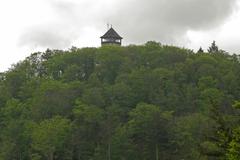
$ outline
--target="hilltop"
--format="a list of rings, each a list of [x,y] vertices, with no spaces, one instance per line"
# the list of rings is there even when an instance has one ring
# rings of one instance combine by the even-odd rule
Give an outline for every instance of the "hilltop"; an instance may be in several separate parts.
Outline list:
[[[132,45],[123,47],[117,46],[105,46],[98,48],[78,48],[74,47],[66,51],[58,50],[50,50],[34,53],[5,72],[0,75],[0,160],[91,160],[177,160],[181,159],[190,160],[206,160],[210,158],[221,159],[239,159],[239,123],[240,118],[238,109],[240,97],[240,57],[218,49],[214,42],[207,52],[201,50],[197,53],[188,49],[165,45],[155,42],[148,42],[143,45]]]

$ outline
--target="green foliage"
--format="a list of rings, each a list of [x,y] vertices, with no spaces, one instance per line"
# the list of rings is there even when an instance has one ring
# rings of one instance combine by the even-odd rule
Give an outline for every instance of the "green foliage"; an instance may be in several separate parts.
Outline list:
[[[197,53],[187,49],[163,45],[157,42],[150,41],[143,45],[132,45],[124,47],[116,46],[105,46],[98,48],[80,48],[73,47],[66,51],[48,49],[47,51],[34,53],[5,72],[0,74],[0,159],[7,160],[135,160],[168,160],[181,159],[190,160],[239,159],[239,129],[240,115],[239,111],[240,87],[240,58],[236,55],[229,55],[224,51],[220,50],[214,42],[209,49],[209,53],[204,53],[202,49]]]
[[[233,130],[232,133],[230,142],[229,142],[227,151],[226,158],[228,160],[236,160],[240,158],[240,127],[239,122],[240,118],[240,114],[238,112],[237,119],[237,123],[236,127],[231,130]],[[240,105],[239,101],[235,101],[234,105],[233,106],[234,108],[239,109],[239,103]]]
[[[229,147],[227,155],[227,160],[236,160],[240,159],[240,127],[239,127],[235,129],[234,128],[233,134],[233,138],[231,142],[229,143]]]
[[[173,159],[178,159],[176,158],[184,159],[188,159],[195,160],[201,159],[202,155],[201,154],[201,150],[199,150],[199,146],[202,142],[204,139],[204,135],[202,134],[206,132],[206,128],[208,124],[208,120],[207,117],[199,113],[195,113],[195,114],[188,115],[179,117],[177,117],[174,123],[171,127],[171,136],[172,142],[177,149],[176,152],[177,157],[173,157]]]
[[[235,103],[233,105],[234,108],[239,109],[240,109],[240,101],[235,101]]]
[[[80,158],[83,159],[89,159],[95,155],[98,151],[100,143],[100,142],[97,141],[101,138],[101,130],[102,122],[104,118],[104,113],[103,109],[99,108],[99,107],[87,105],[78,100],[74,109],[73,110],[74,121],[73,122],[73,146],[75,149],[75,156]]]
[[[147,157],[147,159],[155,159],[155,154],[158,160],[160,155],[167,151],[169,140],[168,135],[168,124],[171,119],[172,115],[172,112],[166,111],[161,111],[159,107],[157,106],[142,103],[137,105],[135,109],[134,109],[129,113],[130,115],[130,119],[127,125],[128,125],[130,137],[138,147],[135,149],[137,150],[139,154],[139,158],[142,157]]]
[[[59,155],[55,154],[58,152],[56,151],[62,151],[68,140],[71,132],[71,125],[69,120],[58,116],[57,117],[53,117],[52,119],[42,121],[40,124],[36,124],[33,129],[32,134],[32,148],[41,155],[45,158],[49,160],[52,160]],[[40,156],[37,156],[36,158],[36,154],[32,155],[35,159]]]
[[[64,116],[71,113],[75,99],[77,98],[81,91],[81,84],[77,83],[64,83],[57,81],[53,81],[52,80],[48,81],[42,82],[40,87],[38,88],[34,94],[34,97],[30,100],[30,104],[32,105],[33,118],[37,120],[48,118],[50,118],[56,115],[59,115]]]

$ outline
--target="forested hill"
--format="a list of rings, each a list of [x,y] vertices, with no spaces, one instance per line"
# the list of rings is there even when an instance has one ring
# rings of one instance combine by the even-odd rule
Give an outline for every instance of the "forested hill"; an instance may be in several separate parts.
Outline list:
[[[240,113],[238,109],[240,104],[240,56],[232,55],[218,49],[214,42],[206,54],[201,49],[197,54],[190,50],[171,46],[164,46],[155,42],[149,42],[139,46],[132,45],[124,47],[112,46],[106,46],[99,48],[73,48],[67,51],[55,50],[48,50],[42,53],[35,53],[12,67],[9,71],[0,74],[0,160],[182,160],[240,160]]]

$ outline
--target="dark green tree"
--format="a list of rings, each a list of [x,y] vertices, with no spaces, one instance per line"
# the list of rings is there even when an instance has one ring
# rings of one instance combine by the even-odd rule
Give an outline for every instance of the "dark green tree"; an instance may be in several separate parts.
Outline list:
[[[159,160],[161,156],[161,159],[167,159],[166,153],[169,143],[169,136],[168,131],[169,123],[171,119],[172,116],[172,112],[167,112],[161,111],[159,107],[157,106],[142,103],[138,105],[137,106],[137,107],[130,112],[130,119],[128,123],[129,131],[130,136],[136,146],[136,149],[139,155],[138,156],[139,159],[154,159]]]
[[[209,53],[218,53],[218,50],[219,52],[218,46],[217,46],[215,41],[214,40],[208,50]]]
[[[204,53],[204,51],[201,46],[197,52],[198,53]]]

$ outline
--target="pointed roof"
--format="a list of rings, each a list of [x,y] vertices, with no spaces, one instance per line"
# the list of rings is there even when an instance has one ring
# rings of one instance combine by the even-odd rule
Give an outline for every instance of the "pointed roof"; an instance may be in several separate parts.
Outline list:
[[[115,30],[111,27],[104,35],[99,38],[110,38],[123,39]]]

